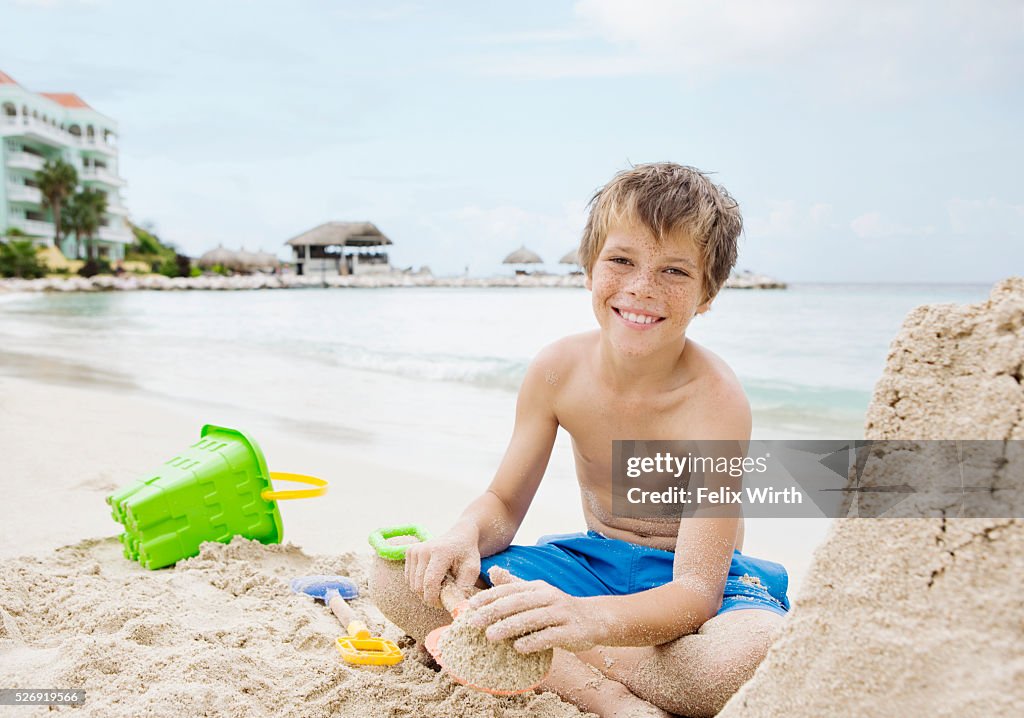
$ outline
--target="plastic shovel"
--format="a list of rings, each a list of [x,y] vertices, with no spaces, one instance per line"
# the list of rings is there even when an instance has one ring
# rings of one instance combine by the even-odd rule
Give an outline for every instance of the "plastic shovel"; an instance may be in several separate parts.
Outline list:
[[[392,641],[372,635],[369,629],[345,600],[358,597],[358,588],[352,580],[341,576],[324,576],[320,575],[292,579],[290,583],[292,590],[324,601],[345,628],[347,635],[337,638],[335,645],[344,660],[349,663],[364,665],[393,665],[402,661],[404,656],[401,650]]]

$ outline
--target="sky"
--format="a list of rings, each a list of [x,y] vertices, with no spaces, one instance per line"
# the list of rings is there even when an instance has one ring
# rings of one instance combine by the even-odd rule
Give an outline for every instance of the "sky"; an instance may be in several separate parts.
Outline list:
[[[447,2],[247,1],[0,0],[0,68],[32,92],[74,92],[119,124],[120,167],[131,217],[194,256],[219,245],[288,254],[284,241],[327,220],[372,221],[393,240],[392,263],[400,267],[429,266],[435,274],[499,274],[503,256],[524,244],[549,262],[549,269],[578,243],[589,197],[617,172],[642,162],[672,161],[706,170],[740,202],[745,224],[737,266],[789,281],[989,282],[1024,271],[1024,0],[875,1],[742,0],[720,3],[680,0],[520,0],[514,3]]]

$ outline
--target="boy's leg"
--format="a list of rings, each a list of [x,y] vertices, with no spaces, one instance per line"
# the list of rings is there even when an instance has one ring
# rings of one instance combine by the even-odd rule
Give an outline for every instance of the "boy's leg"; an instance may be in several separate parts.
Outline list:
[[[659,646],[632,648],[599,647],[576,655],[607,676],[623,684],[637,696],[667,711],[688,716],[712,716],[718,713],[728,700],[753,674],[777,636],[784,617],[767,610],[745,609],[726,612],[710,619],[697,632]]]
[[[542,689],[552,691],[584,712],[593,713],[603,718],[671,718],[671,714],[635,694],[622,683],[608,677],[596,668],[573,654],[556,648],[550,672],[541,685]]]

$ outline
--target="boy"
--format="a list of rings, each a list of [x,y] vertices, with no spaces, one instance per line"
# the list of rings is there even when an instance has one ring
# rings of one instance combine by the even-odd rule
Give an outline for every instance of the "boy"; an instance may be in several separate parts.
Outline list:
[[[743,533],[741,516],[703,513],[681,520],[620,518],[612,513],[612,441],[616,439],[749,441],[751,426],[750,408],[737,378],[720,358],[685,337],[690,320],[706,311],[734,265],[742,222],[736,201],[697,170],[669,163],[640,165],[618,174],[594,196],[579,252],[600,330],[563,339],[544,349],[529,366],[518,397],[513,437],[492,483],[446,534],[408,548],[404,571],[405,599],[395,600],[396,586],[386,587],[389,618],[420,641],[429,629],[448,622],[438,597],[447,573],[468,593],[491,584],[469,601],[489,639],[515,638],[520,652],[557,649],[551,673],[542,686],[599,715],[714,715],[761,662],[788,608],[785,571],[780,565],[740,555]],[[577,474],[588,533],[543,538],[537,546],[510,546],[544,474],[559,425],[572,435]]]

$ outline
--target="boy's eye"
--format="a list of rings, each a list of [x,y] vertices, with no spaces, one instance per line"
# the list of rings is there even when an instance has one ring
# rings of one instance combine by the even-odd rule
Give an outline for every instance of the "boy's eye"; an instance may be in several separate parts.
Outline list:
[[[611,257],[610,260],[615,263],[629,265],[631,261],[623,257]]]
[[[686,271],[678,268],[671,267],[665,270],[667,273],[678,276],[689,276]]]

